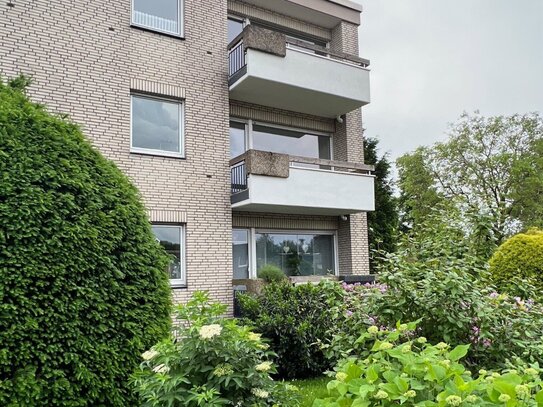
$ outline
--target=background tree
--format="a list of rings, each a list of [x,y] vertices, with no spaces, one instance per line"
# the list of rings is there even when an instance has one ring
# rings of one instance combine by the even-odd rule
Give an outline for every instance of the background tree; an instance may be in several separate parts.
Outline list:
[[[365,163],[375,166],[375,200],[376,210],[373,212],[368,212],[368,227],[370,252],[370,267],[374,272],[377,260],[374,250],[381,250],[387,252],[393,252],[397,243],[398,223],[398,214],[396,201],[390,176],[391,163],[389,162],[387,153],[378,158],[378,139],[374,138],[369,138],[365,140],[364,151],[364,157]]]
[[[169,333],[171,296],[167,272],[168,258],[154,238],[137,190],[125,175],[86,141],[77,126],[68,120],[48,113],[44,107],[31,102],[22,90],[28,81],[21,76],[7,85],[0,81],[0,406],[134,406],[138,404],[126,381],[141,361],[141,353]]]
[[[518,230],[541,222],[542,191],[541,160],[541,141],[543,137],[543,121],[538,113],[484,118],[477,112],[472,115],[465,113],[451,127],[448,140],[406,155],[398,160],[400,171],[400,186],[407,218],[417,222],[427,209],[441,203],[458,208],[468,230],[475,232],[479,225],[474,225],[473,219],[485,218],[489,229],[485,232],[477,231],[478,235],[487,240],[501,243],[505,237]]]

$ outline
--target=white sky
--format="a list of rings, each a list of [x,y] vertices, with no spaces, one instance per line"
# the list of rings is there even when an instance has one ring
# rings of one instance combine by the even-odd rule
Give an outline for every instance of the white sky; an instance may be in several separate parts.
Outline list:
[[[420,145],[427,145],[444,138],[448,123],[455,121],[463,111],[471,112],[477,109],[484,115],[510,114],[536,111],[543,112],[543,0],[354,0],[363,5],[362,24],[359,31],[361,56],[371,60],[371,103],[362,109],[366,137],[379,137],[381,152],[389,151],[392,160]]]

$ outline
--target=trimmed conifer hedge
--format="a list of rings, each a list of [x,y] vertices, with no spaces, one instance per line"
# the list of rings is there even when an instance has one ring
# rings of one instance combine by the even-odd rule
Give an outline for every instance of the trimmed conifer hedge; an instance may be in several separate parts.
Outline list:
[[[126,381],[141,360],[140,354],[169,333],[171,297],[166,270],[169,259],[154,238],[137,190],[113,163],[106,159],[85,140],[78,126],[64,118],[50,114],[44,107],[31,102],[25,94],[26,78],[20,77],[0,85],[0,406],[131,406],[138,405]]]

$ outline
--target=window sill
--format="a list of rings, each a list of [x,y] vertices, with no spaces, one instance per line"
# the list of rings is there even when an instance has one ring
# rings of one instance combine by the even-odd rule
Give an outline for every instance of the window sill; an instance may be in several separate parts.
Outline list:
[[[135,28],[139,30],[150,32],[169,37],[184,41],[186,39],[184,35],[185,34],[176,34],[163,31],[149,27],[139,25],[132,23],[131,22],[130,27]]]
[[[162,157],[180,159],[186,159],[185,155],[180,153],[170,152],[158,150],[151,150],[135,148],[132,148],[130,151],[131,154],[144,155]]]
[[[185,284],[171,284],[170,286],[172,290],[182,289],[186,289],[189,287]]]

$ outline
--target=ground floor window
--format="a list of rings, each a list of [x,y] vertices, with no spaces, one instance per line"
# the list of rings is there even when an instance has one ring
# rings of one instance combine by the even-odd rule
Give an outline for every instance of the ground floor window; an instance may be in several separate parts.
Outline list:
[[[152,224],[152,229],[157,239],[171,258],[171,262],[169,268],[170,280],[171,286],[186,286],[185,265],[185,246],[184,242],[185,238],[185,229],[183,225]]]
[[[244,279],[249,278],[249,237],[250,231],[247,229],[233,229],[232,234],[233,269],[233,279]]]

